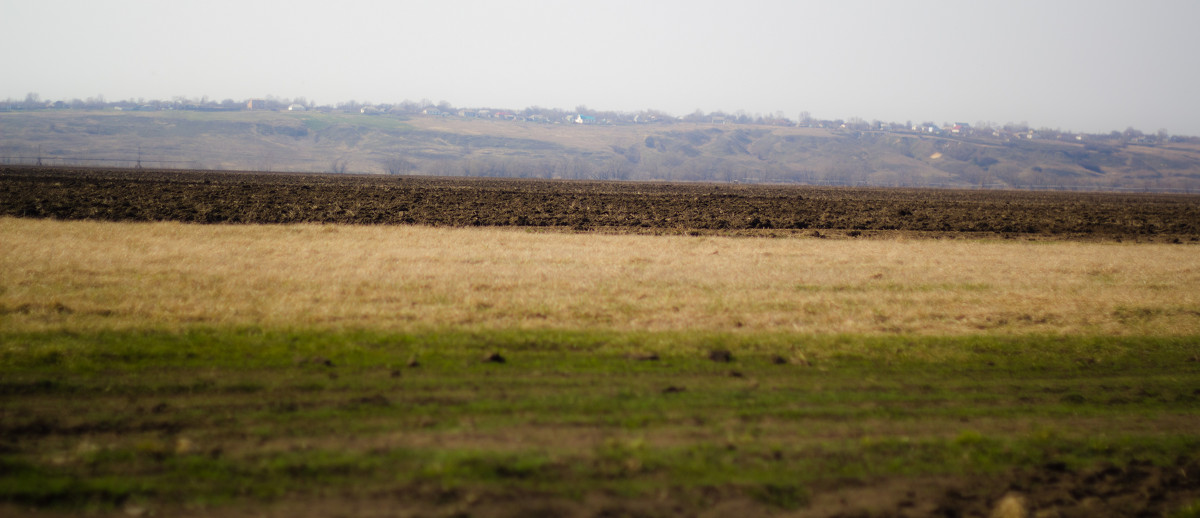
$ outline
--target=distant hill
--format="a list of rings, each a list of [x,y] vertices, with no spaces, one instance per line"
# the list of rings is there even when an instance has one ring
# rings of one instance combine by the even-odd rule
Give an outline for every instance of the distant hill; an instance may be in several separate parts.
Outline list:
[[[575,124],[564,121],[503,120],[441,115],[407,115],[270,111],[159,111],[145,112],[48,110],[0,113],[0,162],[159,167],[207,169],[590,179],[792,183],[827,185],[917,186],[984,188],[1200,191],[1200,140],[1184,138],[1134,143],[1116,136],[1082,136],[1061,140],[1034,134],[975,133],[971,136],[906,129],[862,130],[757,124],[658,122],[647,124]]]

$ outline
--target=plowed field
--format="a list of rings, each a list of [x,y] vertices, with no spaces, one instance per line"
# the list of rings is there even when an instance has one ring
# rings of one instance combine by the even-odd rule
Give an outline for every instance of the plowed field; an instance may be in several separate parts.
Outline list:
[[[850,236],[965,233],[980,237],[1011,237],[1100,240],[1200,241],[1200,195],[843,188],[751,185],[632,183],[502,179],[214,172],[2,167],[0,171],[0,215],[37,218],[268,224],[310,222],[361,224],[418,224],[448,226],[515,226],[636,233],[695,233],[714,234]]]

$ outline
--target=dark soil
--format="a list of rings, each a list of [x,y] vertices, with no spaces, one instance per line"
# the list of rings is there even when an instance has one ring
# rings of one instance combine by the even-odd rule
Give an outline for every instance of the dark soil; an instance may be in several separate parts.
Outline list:
[[[99,169],[0,166],[0,216],[81,220],[272,224],[295,223],[397,224],[533,227],[571,231],[857,237],[886,235],[1007,237],[1091,240],[1130,240],[1186,243],[1200,241],[1200,195],[906,189],[572,181],[514,179],[362,176],[354,175]]]

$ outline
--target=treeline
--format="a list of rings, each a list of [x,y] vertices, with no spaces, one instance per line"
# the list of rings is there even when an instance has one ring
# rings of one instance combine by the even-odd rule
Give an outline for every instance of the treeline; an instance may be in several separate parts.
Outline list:
[[[636,180],[742,182],[800,182],[814,176],[809,172],[772,163],[767,168],[754,169],[732,161],[706,157],[680,160],[670,157],[639,163],[633,163],[623,158],[611,158],[598,161],[577,157],[565,158],[477,157],[429,162],[408,172],[438,176],[451,176],[591,180]]]
[[[826,185],[1094,190],[1146,190],[1192,192],[1200,187],[1193,177],[1194,157],[1174,157],[1138,152],[1107,145],[1070,146],[1060,143],[1016,140],[999,146],[960,140],[877,133],[846,133],[831,137],[780,134],[768,129],[713,129],[659,132],[629,146],[611,146],[609,152],[580,152],[575,149],[540,157],[481,154],[408,161],[402,170],[386,170],[391,173],[454,176],[596,180],[644,180],[746,183],[790,183]]]

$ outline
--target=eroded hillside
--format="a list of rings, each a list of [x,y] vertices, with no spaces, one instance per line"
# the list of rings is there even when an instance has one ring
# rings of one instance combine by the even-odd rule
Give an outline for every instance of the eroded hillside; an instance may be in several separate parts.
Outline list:
[[[127,166],[208,169],[590,179],[795,183],[840,185],[1187,191],[1200,188],[1200,144],[1187,140],[1140,146],[1099,136],[1073,140],[937,135],[905,130],[870,131],[743,124],[665,123],[617,125],[591,125],[446,117],[274,112],[88,112],[66,110],[0,114],[0,159],[6,163]]]

